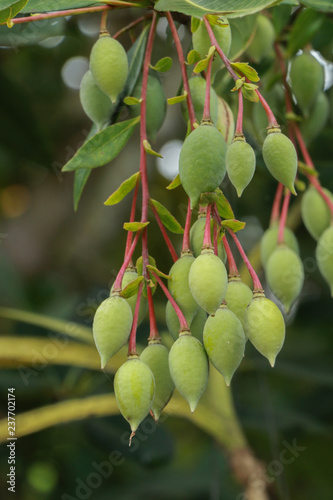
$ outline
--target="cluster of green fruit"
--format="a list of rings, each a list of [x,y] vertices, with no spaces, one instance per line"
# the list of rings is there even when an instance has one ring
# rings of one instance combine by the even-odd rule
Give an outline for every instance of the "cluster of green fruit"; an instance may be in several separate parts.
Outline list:
[[[199,204],[199,216],[190,229],[190,242],[169,270],[166,312],[166,325],[175,342],[169,352],[158,337],[151,338],[141,355],[131,351],[127,360],[117,372],[114,381],[114,389],[119,408],[134,433],[141,421],[151,412],[156,420],[170,399],[176,387],[188,402],[193,413],[206,387],[210,361],[222,375],[228,386],[243,357],[247,339],[274,366],[276,357],[283,345],[285,334],[284,318],[277,305],[266,297],[259,281],[255,282],[253,291],[243,282],[230,261],[230,251],[220,219],[213,214],[218,189],[226,174],[240,196],[254,175],[256,160],[255,152],[238,127],[235,132],[233,112],[209,84],[224,64],[221,58],[210,54],[211,40],[204,22],[196,20],[193,24],[193,48],[202,60],[209,59],[209,78],[192,76],[188,83],[197,122],[192,123],[180,153],[179,164],[179,178],[193,209]],[[142,258],[139,266],[129,265],[123,275],[120,289],[112,288],[109,297],[97,308],[93,324],[94,339],[104,368],[108,360],[124,346],[148,311],[147,287],[156,286],[154,271],[143,269]],[[115,104],[125,86],[128,73],[127,55],[121,45],[104,32],[92,48],[89,71],[82,81],[80,95],[83,109],[100,130],[108,124]],[[282,228],[283,238],[278,240],[279,227],[275,224],[266,231],[261,243],[261,255],[269,287],[288,313],[300,293],[304,279],[304,271],[296,238],[288,228]],[[317,254],[319,268],[333,290],[333,230],[329,208],[316,189],[310,188],[302,198],[302,214],[305,225],[318,241]],[[270,120],[262,150],[263,159],[271,175],[294,195],[298,161],[295,145],[281,130],[275,120]],[[314,74],[317,62],[311,54],[304,53],[292,62],[290,77],[298,105],[306,118],[320,98],[323,82],[319,77],[313,78],[317,91],[303,91],[299,79],[300,63]],[[147,81],[146,127],[147,135],[153,138],[165,119],[166,98],[159,80],[150,74]],[[228,21],[215,18],[210,28],[219,46],[227,57],[231,43],[231,31]],[[140,115],[143,79],[139,79],[128,102],[132,116]],[[254,40],[247,50],[256,60],[262,57]],[[267,18],[259,15],[257,30],[267,30]],[[182,115],[189,122],[189,110],[182,102]],[[123,290],[131,286],[131,294],[123,295]],[[228,255],[229,277],[225,266]]]

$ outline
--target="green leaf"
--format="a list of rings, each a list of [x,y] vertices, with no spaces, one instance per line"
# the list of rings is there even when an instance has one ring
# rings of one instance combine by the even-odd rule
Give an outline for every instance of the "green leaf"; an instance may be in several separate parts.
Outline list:
[[[301,173],[315,176],[316,177],[318,177],[319,173],[318,172],[315,168],[311,167],[300,161],[298,163],[298,168]]]
[[[256,29],[256,23],[257,15],[251,15],[240,18],[234,19],[229,20],[231,29],[232,41],[229,56],[229,60],[237,60],[245,51],[251,43],[255,35]]]
[[[142,276],[138,276],[135,280],[131,281],[120,293],[121,296],[125,298],[129,298],[136,294],[137,294],[139,288],[141,283],[144,279],[144,277]]]
[[[195,66],[193,70],[194,73],[199,73],[205,70],[207,67],[209,60],[210,59],[207,58],[200,60]]]
[[[15,1],[7,2],[5,1],[1,3],[0,18],[0,24],[5,23],[7,24],[8,28],[10,28],[14,25],[11,23],[11,19],[15,17],[25,6],[28,2],[28,0],[18,0],[20,1]],[[9,7],[5,8],[8,4],[9,2]]]
[[[108,206],[117,204],[118,203],[129,193],[130,193],[135,186],[137,182],[140,177],[140,172],[137,172],[130,177],[124,181],[122,183],[116,191],[110,195],[108,199],[104,202],[104,205],[108,205]]]
[[[260,80],[260,78],[256,70],[250,66],[249,67],[249,63],[245,62],[238,62],[236,63],[231,63],[232,68],[234,69],[237,74],[241,77],[245,76],[246,77],[252,82],[256,82]]]
[[[149,154],[158,157],[163,158],[161,154],[154,151],[151,146],[148,140],[146,138],[144,141],[143,139],[143,144],[144,150]]]
[[[328,12],[333,12],[333,5],[332,0],[302,0],[302,4],[308,7],[319,11]]]
[[[171,277],[170,276],[165,274],[158,269],[157,268],[157,267],[151,265],[147,265],[147,269],[151,272],[156,274],[157,275],[166,279],[171,279]]]
[[[191,20],[191,33],[194,33],[199,28],[200,24],[200,20],[194,17],[192,17]]]
[[[140,122],[140,117],[136,117],[136,118],[117,123],[106,128],[96,134],[86,142],[84,144],[76,153],[70,161],[63,167],[62,171],[66,172],[82,168],[96,168],[104,165],[112,160],[117,156],[127,143],[133,132],[135,127]]]
[[[79,202],[84,188],[86,184],[91,173],[91,169],[77,169],[74,173],[74,178],[73,197],[74,211],[77,211]]]
[[[142,229],[148,225],[150,223],[148,222],[129,222],[123,224],[123,228],[128,231],[135,232],[136,232]]]
[[[187,96],[187,91],[184,91],[184,93],[178,96],[177,96],[170,98],[167,99],[168,104],[171,105],[181,102],[185,100]]]
[[[190,51],[187,56],[187,64],[191,65],[196,63],[200,61],[201,57],[199,53],[193,49],[193,50]]]
[[[279,6],[275,7],[271,10],[272,16],[272,20],[275,30],[276,34],[279,35],[284,27],[287,26],[290,20],[291,12],[292,11],[291,6],[287,5],[282,5],[280,4]]]
[[[142,101],[142,99],[139,99],[135,97],[130,96],[126,96],[123,100],[124,104],[126,104],[128,106],[136,105],[141,103]]]
[[[172,66],[173,61],[172,61],[171,57],[165,57],[161,59],[153,66],[150,66],[151,68],[152,69],[159,72],[166,72],[170,70]]]
[[[249,87],[250,84],[245,83],[242,87],[242,93],[244,98],[252,102],[259,102],[259,98],[257,94],[253,88]],[[258,88],[257,85],[256,88]]]
[[[219,214],[222,218],[229,219],[233,219],[234,215],[233,211],[229,202],[225,196],[220,189],[215,190],[216,193],[217,191],[218,196],[217,203],[217,207]]]
[[[150,199],[150,202],[156,210],[164,226],[172,232],[178,234],[183,234],[184,232],[183,228],[181,226],[176,219],[169,211],[169,210],[156,200]]]
[[[228,17],[240,17],[258,12],[264,9],[277,4],[277,1],[267,0],[257,0],[253,1],[245,0],[224,0],[222,3],[221,0],[158,0],[155,4],[155,9],[159,11],[173,11],[196,17],[201,17],[208,13],[215,14],[228,15]],[[326,0],[327,3],[330,0]]]
[[[47,19],[24,24],[16,24],[10,29],[5,25],[0,25],[0,45],[13,48],[24,46],[34,45],[50,37],[58,36],[62,36],[66,27],[66,22],[65,18],[58,18],[56,19]]]
[[[320,29],[325,19],[325,15],[321,13],[311,9],[304,9],[296,19],[292,26],[287,47],[287,52],[289,57],[295,54],[298,50],[303,48],[314,36]]]
[[[83,7],[94,6],[101,6],[109,2],[101,2],[94,0],[29,0],[28,5],[21,12],[28,13],[38,13],[71,9]],[[128,0],[124,3],[125,7],[129,2],[135,6],[144,7],[148,5],[148,1],[132,0]]]
[[[165,189],[172,190],[176,188],[181,185],[181,181],[180,176],[178,173],[177,175],[173,180]]]
[[[236,232],[244,228],[245,227],[245,223],[235,219],[229,219],[221,222],[221,226],[224,228],[228,228],[232,230],[234,232]]]
[[[141,255],[137,260],[135,266],[137,270],[138,275],[141,276],[143,272],[143,259]],[[156,263],[155,259],[151,256],[149,254],[148,259],[149,265],[156,267]]]

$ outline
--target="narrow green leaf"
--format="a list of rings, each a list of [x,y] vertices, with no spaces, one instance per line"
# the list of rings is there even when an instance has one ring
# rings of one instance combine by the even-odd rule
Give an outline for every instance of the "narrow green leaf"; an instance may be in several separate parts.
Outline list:
[[[191,20],[191,33],[194,33],[199,28],[200,24],[200,19],[196,18],[197,17],[192,17]]]
[[[139,287],[144,278],[143,276],[138,276],[138,277],[127,285],[120,293],[121,296],[125,298],[129,298],[134,295],[137,294]]]
[[[91,0],[29,0],[28,5],[21,11],[27,13],[40,13],[45,12],[65,10],[75,8],[86,7],[94,5],[102,5],[109,2],[108,1],[102,2]],[[146,0],[126,0],[123,7],[132,5],[136,7],[147,7],[150,3]]]
[[[124,181],[122,183],[116,191],[110,195],[108,199],[104,202],[104,205],[108,205],[108,206],[117,204],[118,203],[129,193],[130,193],[135,186],[137,182],[140,177],[140,172],[137,172],[130,177]]]
[[[253,14],[278,3],[280,0],[255,0],[251,1],[247,0],[220,0],[158,0],[155,4],[155,9],[159,11],[173,11],[196,17],[201,17],[207,14],[215,14],[228,15],[228,17],[241,17],[246,15]],[[330,0],[319,0],[319,3],[326,3]],[[317,0],[311,0],[314,2]]]
[[[130,96],[126,96],[123,100],[124,104],[126,104],[128,106],[136,105],[141,103],[142,101],[142,99],[139,99],[135,97]]]
[[[170,276],[165,274],[158,269],[157,268],[157,267],[151,265],[147,265],[147,269],[153,273],[157,274],[157,275],[166,279],[171,279],[171,277]]]
[[[143,139],[143,144],[144,150],[149,154],[158,157],[163,158],[161,154],[154,151],[151,146],[148,140],[146,138],[144,141]]]
[[[172,66],[173,61],[172,61],[171,57],[165,57],[161,59],[153,66],[150,66],[151,68],[152,69],[159,72],[166,72],[170,70]]]
[[[302,0],[302,4],[308,7],[319,11],[328,12],[333,12],[333,5],[332,0]]]
[[[318,172],[315,168],[312,168],[304,163],[300,161],[298,163],[298,168],[300,172],[304,174],[309,174],[318,177],[319,173]]]
[[[150,223],[148,222],[129,222],[123,224],[123,228],[128,231],[135,232],[140,230],[147,226]]]
[[[232,68],[234,69],[237,74],[241,77],[245,76],[246,77],[253,82],[256,82],[260,80],[259,76],[256,70],[250,66],[249,67],[249,63],[245,62],[238,62],[236,63],[231,63]]]
[[[245,222],[242,222],[235,219],[229,219],[221,222],[221,225],[222,227],[231,229],[234,232],[236,232],[244,228],[245,226]]]
[[[200,61],[201,57],[199,53],[193,49],[193,50],[190,51],[187,56],[187,64],[191,65],[196,63]]]
[[[167,99],[168,104],[171,105],[181,102],[185,100],[187,96],[187,91],[184,91],[184,93],[178,96],[177,96],[170,98]]]
[[[183,228],[182,227],[176,219],[169,211],[169,210],[156,200],[150,199],[150,203],[153,205],[157,212],[164,226],[172,232],[176,234],[183,234],[184,232]]]
[[[172,190],[176,188],[181,185],[180,175],[178,173],[177,175],[173,180],[165,189]]]
[[[310,42],[314,36],[321,28],[326,16],[324,14],[311,9],[306,9],[301,12],[292,25],[291,31],[289,37],[287,48],[287,53],[289,57],[293,56],[298,50],[303,48],[306,43]]]
[[[63,172],[71,171],[82,168],[96,168],[104,165],[114,159],[124,147],[133,133],[135,126],[140,122],[140,116],[132,119],[117,123],[106,128],[96,134],[86,142],[84,144],[76,153],[73,157],[62,169]]]
[[[243,77],[235,81],[235,88],[234,86],[231,90],[232,92],[237,91],[244,85],[245,81],[245,77]]]
[[[135,266],[137,270],[138,275],[141,276],[143,272],[143,259],[141,255],[137,260]],[[156,263],[155,259],[151,256],[149,254],[148,259],[149,265],[156,267]]]
[[[217,206],[217,207],[219,214],[222,218],[229,219],[233,219],[234,215],[233,211],[229,202],[225,196],[220,189],[217,189],[216,191],[218,195]]]
[[[79,202],[84,188],[86,184],[91,173],[91,169],[78,169],[74,171],[74,176],[73,197],[74,211],[77,211]]]
[[[17,1],[11,1],[9,6],[6,7],[8,8],[3,8],[9,3],[5,1],[3,2],[5,3],[1,2],[0,8],[1,6],[0,15],[0,24],[7,24],[8,28],[10,28],[14,25],[11,21],[26,5],[28,2],[28,0],[21,0]]]

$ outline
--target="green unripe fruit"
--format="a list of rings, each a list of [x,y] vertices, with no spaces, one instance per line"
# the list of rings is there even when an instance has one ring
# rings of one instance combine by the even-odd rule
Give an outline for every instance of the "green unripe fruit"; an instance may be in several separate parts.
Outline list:
[[[138,278],[138,274],[134,268],[127,268],[124,274],[122,281],[122,288],[123,290],[126,286],[137,278]],[[145,297],[141,294],[138,322],[138,326],[141,324],[148,311],[148,303]],[[134,316],[137,298],[137,293],[130,297],[125,299],[131,308],[133,316]],[[114,290],[114,285],[112,285],[110,293]]]
[[[182,334],[175,342],[172,346],[169,355],[169,366],[171,376],[179,392],[188,401],[192,414],[194,411],[198,402],[206,387],[208,379],[208,360],[202,343],[192,335]]]
[[[254,38],[249,46],[246,51],[249,57],[257,63],[269,55],[272,50],[275,39],[275,31],[272,23],[266,15],[259,14],[256,21],[256,30]]]
[[[179,162],[179,173],[182,184],[185,191],[191,200],[191,209],[195,206],[199,200],[201,193],[214,191],[222,181],[225,175],[226,169],[225,164],[226,144],[220,132],[214,126],[207,125],[201,125],[192,132],[189,135],[185,140],[180,153]]]
[[[252,290],[236,276],[231,276],[229,279],[225,296],[225,300],[229,309],[235,314],[240,321],[244,329],[244,317],[245,311],[247,307],[251,301],[253,296]]]
[[[218,117],[216,125],[217,128],[221,133],[227,145],[230,145],[234,136],[235,126],[235,122],[233,113],[228,103],[222,98],[218,96]]]
[[[168,301],[166,307],[165,318],[166,316],[166,324],[169,332],[175,341],[178,338],[180,329],[180,323],[176,313],[170,301]],[[199,308],[197,312],[194,316],[190,325],[192,335],[202,342],[203,329],[207,316],[206,312],[203,309]]]
[[[279,226],[270,226],[265,232],[261,240],[260,245],[260,249],[261,261],[264,267],[266,267],[269,258],[277,246]],[[293,232],[289,228],[285,227],[284,230],[284,243],[295,252],[299,255],[299,246],[296,238]]]
[[[202,248],[203,244],[204,235],[206,220],[206,216],[200,216],[194,223],[190,231],[190,242],[191,248],[195,257],[198,257],[201,253]],[[226,260],[226,255],[224,247],[222,241],[218,246],[218,256],[225,264]],[[213,239],[213,220],[211,220],[211,236]]]
[[[170,292],[182,311],[188,324],[190,324],[199,307],[192,295],[191,291],[190,291],[188,279],[191,266],[195,260],[192,254],[183,254],[173,265],[170,270],[169,275],[172,278],[168,280],[168,287]]]
[[[255,171],[256,159],[253,148],[243,139],[236,138],[229,147],[226,154],[226,169],[230,180],[236,190],[239,197],[240,197],[244,189],[251,181]]]
[[[102,302],[97,309],[93,321],[93,335],[96,346],[101,358],[101,368],[103,369],[110,358],[120,350],[122,346],[126,343],[129,337],[133,319],[132,311],[126,300],[119,295],[115,294]]]
[[[214,251],[208,249],[203,251],[200,256],[197,257],[190,268],[189,277],[189,286],[192,294],[199,306],[210,314],[214,314],[224,299],[228,282],[228,278],[226,269],[223,263],[213,252]]]
[[[208,53],[210,46],[212,45],[204,22],[202,20],[197,30],[192,34],[193,48],[199,53],[202,59],[206,57]],[[215,37],[219,45],[226,56],[228,56],[230,50],[231,44],[231,31],[229,23],[227,19],[223,17],[223,22],[224,26],[220,26],[216,24],[211,26]],[[213,82],[215,75],[224,65],[219,55],[216,52],[214,59],[212,63],[212,68],[211,73]]]
[[[302,197],[301,210],[302,220],[308,231],[314,239],[318,240],[322,234],[330,225],[331,217],[330,209],[325,201],[319,193],[314,187],[309,187]],[[333,196],[331,192],[326,189],[322,189],[330,198],[333,202]]]
[[[151,408],[155,420],[158,420],[163,409],[167,404],[171,398],[174,391],[175,386],[171,377],[169,367],[169,352],[167,348],[158,341],[150,341],[148,346],[143,351],[140,356],[140,360],[149,366],[154,376],[155,382],[155,396]]]
[[[167,103],[165,94],[162,86],[159,80],[155,77],[148,75],[147,90],[146,113],[146,126],[147,134],[153,139],[155,139],[156,134],[163,124],[166,114]],[[141,98],[142,78],[140,78],[131,95],[139,99]],[[130,116],[135,117],[140,115],[140,104],[129,106]]]
[[[314,104],[319,94],[323,90],[324,84],[324,71],[323,67],[315,57],[310,52],[303,52],[300,56],[295,56],[291,63],[290,70],[290,80],[293,92],[296,98],[298,104],[303,114],[306,116]]]
[[[80,101],[83,109],[86,114],[95,124],[100,131],[108,122],[112,113],[113,106],[108,96],[103,92],[100,89],[96,84],[91,72],[88,70],[83,77],[80,86]]]
[[[281,312],[275,303],[265,297],[263,293],[255,292],[252,300],[245,312],[244,320],[245,328],[245,333],[256,349],[264,356],[268,359],[272,367],[274,366],[276,357],[283,345],[285,336],[285,323]]]
[[[322,275],[327,282],[330,288],[333,297],[333,227],[332,225],[324,231],[319,240],[316,250],[316,258],[318,265],[320,271]]]
[[[211,362],[215,367],[223,376],[228,387],[229,386],[233,375],[240,364],[244,354],[246,340],[242,325],[240,321],[232,311],[228,309],[226,305],[222,304],[218,309],[214,316],[209,316],[205,324],[203,337],[205,349]]]
[[[299,295],[303,286],[304,278],[304,270],[302,262],[297,253],[296,253],[285,245],[279,245],[271,255],[267,263],[266,270],[266,275],[269,286],[274,294],[282,303],[286,312],[289,313],[291,306]]]
[[[300,126],[300,130],[302,134],[304,140],[307,145],[311,143],[320,133],[324,127],[327,121],[329,113],[330,108],[328,98],[324,92],[320,92],[315,102],[313,107],[310,111],[309,116],[303,120]]]
[[[114,391],[118,407],[121,413],[130,425],[133,435],[142,421],[148,414],[151,408],[154,399],[155,385],[154,376],[149,366],[138,358],[138,356],[132,356],[117,370],[114,380]]]
[[[197,118],[198,122],[202,120],[205,101],[206,85],[206,80],[200,76],[198,76],[189,78],[189,87],[196,118]],[[213,87],[211,87],[210,92],[210,116],[213,123],[216,124],[218,117],[218,98],[216,93]],[[182,115],[186,123],[187,123],[189,119],[188,110],[186,103],[186,101],[182,101],[181,106]]]
[[[262,152],[265,163],[272,176],[279,182],[283,183],[295,196],[296,194],[294,183],[298,165],[297,154],[294,145],[288,137],[281,133],[280,128],[269,129],[268,134],[263,144]]]
[[[102,35],[96,42],[93,47],[90,56],[90,68],[95,81],[99,88],[115,103],[119,93],[123,90],[128,74],[128,64],[127,55],[123,47],[119,42],[108,35]]]

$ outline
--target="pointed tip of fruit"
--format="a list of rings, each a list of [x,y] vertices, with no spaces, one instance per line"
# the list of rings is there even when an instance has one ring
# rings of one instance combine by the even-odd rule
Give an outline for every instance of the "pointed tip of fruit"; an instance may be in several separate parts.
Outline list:
[[[272,355],[273,356],[269,356],[268,359],[269,362],[272,368],[274,368],[276,360],[276,356]]]
[[[291,304],[287,303],[289,304],[283,304],[283,307],[286,314],[289,314],[291,309]]]
[[[103,370],[105,367],[109,358],[107,357],[101,356],[101,369]]]
[[[160,416],[160,412],[155,410],[150,410],[150,414],[156,423],[158,422]]]
[[[131,447],[132,439],[135,435],[135,431],[132,431],[129,438],[129,447]]]
[[[295,189],[294,185],[292,185],[289,187],[288,188],[293,195],[297,196],[297,193]]]
[[[224,379],[227,386],[228,387],[230,387],[231,382],[232,378],[232,374],[231,376],[228,376],[224,375]]]
[[[197,406],[198,402],[199,401],[194,400],[196,401],[188,401],[190,408],[192,414],[195,410]]]
[[[245,189],[236,189],[238,197],[240,198],[244,190]]]

